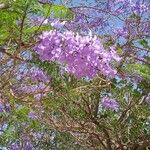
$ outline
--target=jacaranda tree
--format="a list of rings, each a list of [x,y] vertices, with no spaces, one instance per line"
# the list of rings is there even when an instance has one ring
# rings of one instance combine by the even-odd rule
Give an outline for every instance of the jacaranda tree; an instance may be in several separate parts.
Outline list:
[[[150,147],[150,0],[86,0],[78,1],[64,0],[60,1],[40,0],[0,0],[0,144],[1,148],[11,150],[115,150],[148,150]]]

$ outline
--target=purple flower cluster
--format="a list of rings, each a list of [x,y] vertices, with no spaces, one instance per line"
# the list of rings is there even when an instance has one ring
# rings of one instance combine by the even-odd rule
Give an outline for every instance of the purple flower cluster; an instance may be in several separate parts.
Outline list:
[[[145,103],[146,101],[149,105],[150,103],[150,93],[149,93],[145,100]]]
[[[49,91],[49,87],[48,83],[50,82],[50,77],[44,72],[40,69],[36,68],[33,68],[29,70],[24,73],[21,73],[20,80],[22,81],[12,86],[12,90],[17,96],[21,96],[26,94],[29,95],[34,95],[34,98],[38,100],[39,100],[43,97],[46,96],[48,91]],[[23,81],[25,82],[22,82]]]
[[[137,1],[138,2],[134,3],[132,1],[131,6],[132,11],[136,14],[140,14],[145,12],[149,10],[147,4],[146,6],[143,2]]]
[[[126,12],[130,12],[131,10],[132,14],[134,12],[136,14],[141,14],[145,12],[148,12],[149,8],[149,5],[146,4],[146,0],[145,2],[140,0],[133,0],[135,1],[129,0],[116,0],[113,6],[115,7],[111,7],[112,10],[110,11],[114,12],[112,11],[116,12],[116,16],[117,15],[121,14],[118,12],[124,13],[126,10]]]
[[[109,110],[118,111],[119,107],[119,105],[117,101],[113,99],[107,97],[103,97],[101,103],[104,108]]]
[[[34,148],[31,142],[30,138],[27,134],[23,133],[22,134],[21,138],[23,142],[23,150],[33,150]]]
[[[34,69],[28,72],[28,74],[31,79],[31,80],[36,81],[40,81],[46,83],[50,81],[50,77],[45,74],[41,69],[36,69],[38,68]]]
[[[0,102],[0,112],[4,112],[5,110],[5,109],[4,105]]]
[[[10,146],[10,150],[33,150],[33,145],[29,142],[23,142],[25,143],[23,147],[24,148],[20,148],[20,146],[18,144],[14,143]]]
[[[60,21],[60,19],[44,18],[46,17],[40,16],[31,16],[29,15],[28,17],[31,23],[31,24],[40,25],[50,25],[55,28],[59,28],[63,27],[66,23],[66,21]]]
[[[9,103],[3,99],[1,97],[1,92],[0,95],[0,113],[6,112],[10,112],[11,108]]]
[[[20,146],[19,148],[18,144],[14,143],[10,146],[10,150],[20,150]]]
[[[120,61],[120,57],[117,55],[116,51],[112,48],[108,50],[105,49],[97,36],[93,36],[90,32],[90,34],[86,36],[82,36],[73,32],[69,31],[66,31],[62,33],[58,31],[54,30],[49,31],[45,32],[40,36],[40,41],[34,48],[36,52],[40,57],[41,60],[45,61],[55,61],[66,66],[66,71],[73,74],[78,78],[87,77],[91,78],[93,77],[99,72],[106,76],[113,77],[116,75],[117,71],[113,68],[112,69],[111,62],[113,60]]]
[[[30,143],[26,143],[25,148],[24,146],[24,150],[33,150],[33,145]]]
[[[116,36],[121,37],[127,38],[128,34],[128,32],[126,28],[124,27],[122,28],[118,28],[114,29],[114,33]]]
[[[52,27],[59,28],[63,27],[65,25],[66,21],[62,21],[62,22],[58,19],[56,19],[52,21],[51,24]]]
[[[37,114],[34,112],[29,112],[28,116],[30,119],[34,119],[33,120],[38,118]]]
[[[21,91],[27,94],[29,94],[40,93],[41,91],[45,92],[44,91],[46,92],[48,89],[46,85],[44,83],[40,82],[39,84],[31,85],[20,85],[22,86],[18,89]]]
[[[21,84],[20,87],[16,87],[12,90],[16,93],[21,94],[33,94],[31,95],[35,94],[44,93],[48,92],[49,88],[48,86],[41,82],[39,84],[29,85],[25,84]],[[37,97],[39,97],[38,95]]]
[[[8,103],[5,104],[0,102],[0,112],[10,112],[10,104]]]

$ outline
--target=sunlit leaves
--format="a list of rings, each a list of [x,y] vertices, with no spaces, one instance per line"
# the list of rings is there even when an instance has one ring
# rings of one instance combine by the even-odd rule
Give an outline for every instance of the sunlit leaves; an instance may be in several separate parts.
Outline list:
[[[68,8],[64,6],[60,5],[52,5],[46,4],[43,6],[44,10],[44,16],[47,17],[59,18],[60,19],[69,20],[73,19],[74,15],[72,11]]]
[[[143,47],[144,45],[144,47],[148,45],[148,44],[147,40],[143,39],[144,40],[140,40],[139,42]]]
[[[139,75],[147,79],[150,79],[150,67],[148,65],[138,64],[128,64],[127,66],[127,70],[130,70],[128,71],[136,75]]]

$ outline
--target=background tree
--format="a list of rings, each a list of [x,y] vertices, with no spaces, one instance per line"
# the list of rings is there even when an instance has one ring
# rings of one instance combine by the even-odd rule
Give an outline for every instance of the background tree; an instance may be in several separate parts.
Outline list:
[[[0,105],[0,145],[11,150],[53,149],[68,150],[72,149],[117,150],[121,149],[138,150],[147,149],[150,145],[150,113],[149,109],[150,99],[150,88],[149,84],[150,76],[150,60],[149,56],[150,48],[149,44],[150,30],[150,7],[149,0],[104,0],[77,1],[57,1],[43,0],[39,1],[35,0],[1,0],[0,3]]]

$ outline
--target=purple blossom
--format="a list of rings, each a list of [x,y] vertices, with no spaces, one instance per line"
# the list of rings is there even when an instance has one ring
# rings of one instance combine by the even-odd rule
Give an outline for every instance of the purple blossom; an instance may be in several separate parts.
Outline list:
[[[23,150],[33,150],[34,149],[32,144],[30,140],[30,137],[28,136],[24,133],[21,135],[21,138],[23,142]]]
[[[40,100],[44,95],[45,94],[35,94],[34,97],[36,100]]]
[[[103,107],[106,109],[111,110],[118,111],[119,107],[119,105],[117,101],[113,99],[107,97],[103,97],[101,102]]]
[[[19,95],[22,94],[33,94],[42,93],[40,92],[45,93],[49,91],[49,87],[43,83],[41,81],[40,83],[32,85],[23,84],[19,87],[14,87],[13,89],[14,93],[19,94]]]
[[[19,147],[19,145],[15,143],[14,143],[10,146],[10,150],[21,150]]]
[[[24,150],[33,150],[33,145],[29,142],[27,142],[23,149]]]
[[[67,21],[62,21],[62,22],[58,19],[56,19],[52,21],[51,26],[56,28],[60,28],[64,26],[66,22]]]
[[[48,91],[49,91],[49,85],[46,84],[49,83],[50,79],[50,77],[45,74],[42,70],[35,68],[33,69],[32,67],[32,69],[26,72],[21,75],[21,78],[23,82],[19,82],[18,84],[12,85],[12,87],[11,88],[14,94],[19,97],[23,95],[33,95],[33,97],[37,100],[39,100],[46,96]]]
[[[131,9],[134,13],[139,14],[143,13],[147,11],[148,11],[148,7],[143,3],[139,1],[135,2],[137,3],[132,3],[131,5]]]
[[[38,18],[34,20],[34,23],[38,25],[41,24],[47,24],[48,23],[48,19],[38,17]]]
[[[0,112],[4,112],[5,110],[4,104],[0,102]]]
[[[93,28],[97,29],[97,28],[101,26],[101,27],[105,24],[106,26],[104,19],[105,18],[98,17],[96,18],[95,18],[92,20],[90,22],[88,26],[91,28],[89,29]]]
[[[66,69],[65,70],[70,73],[74,74],[77,78],[87,77],[91,78],[95,76],[98,72],[100,72],[105,75],[110,77],[114,77],[115,76],[117,72],[111,65],[111,61],[113,60],[120,61],[120,59],[114,49],[110,51],[104,48],[100,40],[97,36],[92,35],[92,33],[90,33],[86,36],[82,36],[71,31],[66,31],[62,33],[58,31],[54,30],[49,31],[51,32],[45,32],[40,36],[41,40],[41,42],[34,48],[36,52],[40,57],[41,60],[54,61],[58,62],[60,64],[65,64]]]
[[[150,103],[150,93],[149,93],[145,100],[145,103],[146,101],[149,105]]]
[[[50,77],[45,74],[41,69],[36,68],[36,69],[31,70],[29,73],[29,75],[33,81],[40,81],[45,82],[49,82],[50,78]]]
[[[122,28],[116,28],[114,31],[114,33],[115,35],[121,37],[119,36],[126,38],[128,35],[127,29],[124,27]]]
[[[91,24],[93,20],[89,22],[89,25],[87,22],[84,15],[79,13],[78,12],[75,16],[75,20],[74,21],[70,21],[65,24],[65,25],[67,28],[68,29],[72,31],[78,31],[80,28],[80,31],[88,31],[90,26],[91,27],[92,27]],[[78,11],[80,11],[79,9]]]
[[[49,23],[49,20],[46,18],[42,16],[33,15],[29,14],[28,17],[31,22],[31,24],[40,25],[41,24],[45,25]]]
[[[11,108],[9,103],[6,103],[5,106],[5,110],[6,112],[10,112]]]
[[[112,58],[118,62],[121,60],[121,59],[117,53],[115,49],[115,47],[110,47],[111,51],[110,50],[111,56]]]
[[[34,119],[33,120],[38,118],[37,114],[34,112],[29,112],[28,116],[30,119]]]

